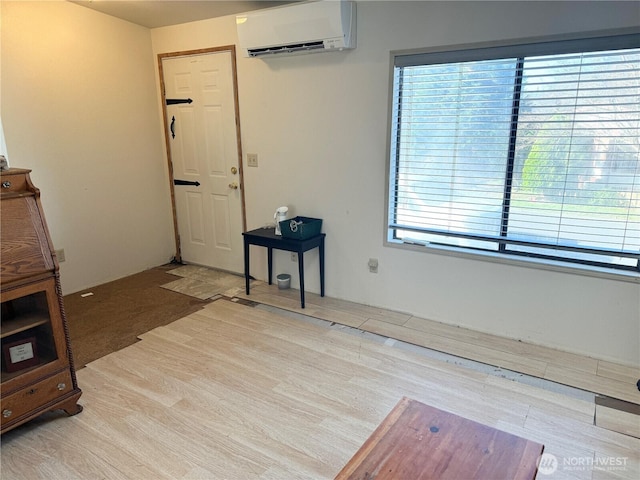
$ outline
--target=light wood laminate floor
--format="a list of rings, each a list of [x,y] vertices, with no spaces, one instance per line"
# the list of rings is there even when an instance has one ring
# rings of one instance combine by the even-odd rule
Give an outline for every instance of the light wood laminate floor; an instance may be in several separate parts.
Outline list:
[[[456,327],[398,312],[390,311],[326,297],[306,292],[306,309],[300,309],[299,291],[294,289],[282,290],[262,282],[254,282],[248,297],[242,289],[226,292],[242,298],[334,322],[453,355],[532,376],[640,405],[640,393],[636,384],[640,378],[640,366],[632,367],[505,338]]]
[[[93,362],[78,372],[84,411],[73,417],[46,416],[2,436],[2,479],[314,479],[333,478],[403,396],[545,445],[545,452],[557,460],[556,471],[539,479],[640,479],[640,440],[594,426],[594,403],[447,363],[352,333],[338,325],[320,324],[221,299],[182,319],[142,335],[142,341]]]

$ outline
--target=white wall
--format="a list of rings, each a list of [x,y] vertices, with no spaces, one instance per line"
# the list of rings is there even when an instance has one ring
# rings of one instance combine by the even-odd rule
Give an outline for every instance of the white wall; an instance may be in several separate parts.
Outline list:
[[[34,184],[41,190],[43,206],[55,248],[65,250],[66,261],[60,265],[64,293],[70,293],[168,262],[174,254],[174,245],[167,170],[157,108],[157,91],[149,30],[68,2],[9,2],[2,0],[2,117],[11,167],[31,168]]]
[[[638,3],[586,2],[358,2],[358,7],[358,48],[353,52],[276,58],[267,60],[238,58],[239,95],[243,150],[259,154],[259,168],[244,168],[248,228],[259,227],[270,221],[277,205],[289,205],[295,214],[322,217],[327,235],[326,288],[329,296],[402,311],[452,324],[630,364],[640,364],[640,285],[633,283],[383,247],[385,161],[390,50],[490,41],[634,26],[640,24]],[[151,30],[154,54],[237,44],[234,16]],[[314,252],[307,259],[307,288],[318,293],[317,256]],[[252,254],[252,273],[263,280],[266,274],[265,253],[257,248]],[[291,272],[296,283],[295,267],[285,253],[275,255],[276,272]],[[379,274],[368,273],[368,258],[379,258]]]
[[[351,52],[261,60],[238,58],[240,112],[244,152],[259,154],[259,168],[245,168],[248,227],[252,229],[270,221],[277,205],[291,205],[294,214],[324,217],[327,236],[327,295],[403,311],[436,320],[630,364],[640,364],[640,288],[638,284],[383,247],[385,161],[390,50],[476,42],[640,25],[638,3],[590,2],[358,2],[358,7],[358,48]],[[67,259],[60,267],[65,294],[165,263],[175,254],[157,78],[156,53],[237,44],[234,16],[150,30],[65,2],[1,2],[1,114],[12,166],[32,168],[34,182],[42,191],[45,212],[56,248],[64,248]],[[316,252],[307,257],[307,287],[318,292]],[[266,271],[264,251],[255,249],[252,274],[263,279]],[[276,256],[276,271],[295,273],[295,266],[283,252]],[[380,260],[379,274],[369,274],[366,263],[371,256]]]

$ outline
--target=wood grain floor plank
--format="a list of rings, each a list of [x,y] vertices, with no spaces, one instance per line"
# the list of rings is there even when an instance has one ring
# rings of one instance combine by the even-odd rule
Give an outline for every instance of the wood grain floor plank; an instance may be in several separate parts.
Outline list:
[[[44,418],[11,431],[2,437],[2,477],[14,479],[122,478],[135,479],[332,479],[403,396],[546,445],[544,450],[561,458],[624,454],[631,459],[621,478],[638,478],[640,471],[634,456],[640,448],[638,441],[591,425],[587,403],[533,386],[508,383],[484,373],[447,363],[338,327],[334,328],[219,299],[196,313],[143,335],[140,342],[92,363],[78,372],[84,411],[77,416]],[[552,478],[594,479],[594,470],[560,472]]]
[[[595,404],[593,400],[589,401],[572,397],[569,402],[566,394],[535,387],[527,384],[492,375],[488,375],[485,382],[500,389],[501,393],[500,396],[510,398],[531,404],[543,409],[547,412],[552,411],[563,416],[571,418],[588,424],[593,422],[595,411]]]
[[[593,375],[586,375],[581,372],[575,371],[566,367],[562,367],[555,365],[549,365],[545,371],[544,378],[549,380],[567,385],[571,385],[592,392],[601,393],[614,398],[638,404],[640,401],[640,393],[635,384],[618,380],[612,378]]]
[[[507,338],[475,331],[459,327],[453,327],[437,322],[416,317],[412,317],[405,323],[405,327],[475,345],[481,345],[502,352],[513,354],[543,362],[566,366],[575,370],[582,371],[592,374],[596,373],[598,361],[595,359],[558,350]],[[504,368],[511,368],[505,364]]]
[[[633,384],[640,380],[640,366],[634,367],[616,364],[608,361],[600,360],[598,363],[597,374],[598,376]]]
[[[286,290],[275,290],[263,287],[262,289],[257,288],[248,296],[240,293],[239,297],[299,313],[304,314],[354,327],[358,327],[366,321],[368,317],[356,309],[341,309],[329,306],[332,300],[327,297],[320,297],[319,295],[305,294],[305,309],[301,308],[300,302],[299,291],[290,289]]]
[[[412,316],[406,314],[368,307],[353,303],[324,297],[311,293],[307,294],[307,303],[311,308],[301,309],[299,303],[299,291],[294,289],[280,290],[274,285],[270,286],[262,282],[255,282],[250,297],[239,291],[240,297],[284,309],[318,317],[394,338],[462,357],[543,378],[550,378],[567,385],[579,388],[592,388],[594,392],[640,404],[640,395],[631,394],[640,376],[640,368],[636,366],[622,365],[507,338],[482,333]],[[550,366],[550,377],[545,377],[545,364]],[[604,377],[615,382],[599,382],[597,377]],[[463,348],[465,343],[472,345],[467,349]],[[393,326],[410,328],[405,330]],[[412,330],[423,333],[412,334]],[[382,329],[384,323],[390,324]],[[443,339],[451,339],[451,343]]]
[[[579,437],[579,443],[585,447],[605,453],[609,456],[624,456],[636,461],[640,456],[640,440],[629,436],[601,428],[593,424],[586,424],[564,416],[560,413],[541,409],[537,407],[532,407],[527,417],[527,428],[532,429],[558,432],[558,438],[562,437],[566,442]]]
[[[371,332],[427,347],[435,350],[486,363],[492,365],[503,366],[522,373],[535,376],[543,376],[548,363],[537,360],[525,358],[515,354],[500,351],[481,345],[462,342],[452,338],[434,335],[374,320],[367,320],[361,328]]]
[[[636,413],[627,412],[619,409],[610,408],[604,405],[596,405],[596,424],[601,427],[635,437],[640,439],[640,416]]]

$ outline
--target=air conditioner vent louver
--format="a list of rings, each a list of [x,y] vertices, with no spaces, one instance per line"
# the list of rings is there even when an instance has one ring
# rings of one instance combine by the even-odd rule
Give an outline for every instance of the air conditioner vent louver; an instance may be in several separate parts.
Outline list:
[[[248,52],[250,57],[256,57],[275,54],[286,53],[292,54],[295,53],[300,53],[313,50],[324,49],[324,41],[317,41],[315,42],[310,42],[298,44],[264,48],[249,49]]]
[[[267,58],[274,56],[292,55],[317,52],[342,51],[356,48],[356,4],[352,1],[321,0],[305,2],[285,6],[259,10],[242,15],[236,16],[238,39],[241,53],[246,57],[255,57]]]

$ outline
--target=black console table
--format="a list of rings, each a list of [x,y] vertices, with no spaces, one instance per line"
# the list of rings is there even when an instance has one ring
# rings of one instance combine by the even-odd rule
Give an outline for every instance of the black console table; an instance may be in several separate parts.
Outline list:
[[[250,285],[250,277],[249,270],[250,260],[249,249],[250,245],[254,245],[267,247],[268,251],[268,284],[272,285],[273,249],[283,250],[297,253],[300,284],[301,307],[305,309],[304,272],[304,252],[319,247],[319,262],[320,276],[321,296],[324,296],[324,242],[326,234],[322,233],[313,237],[302,240],[284,237],[279,235],[275,235],[275,228],[260,228],[243,233],[244,239],[244,263],[246,287],[246,294],[249,295]]]

